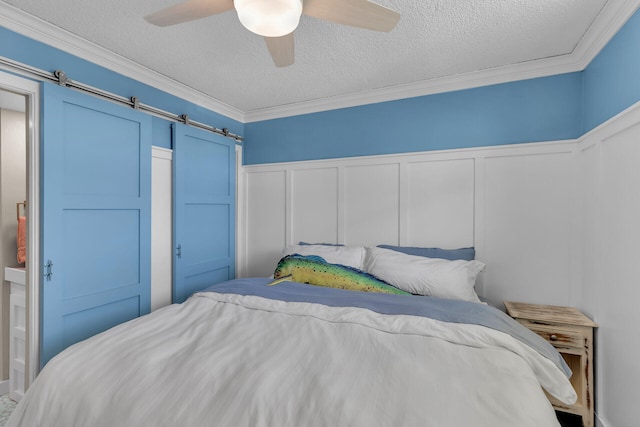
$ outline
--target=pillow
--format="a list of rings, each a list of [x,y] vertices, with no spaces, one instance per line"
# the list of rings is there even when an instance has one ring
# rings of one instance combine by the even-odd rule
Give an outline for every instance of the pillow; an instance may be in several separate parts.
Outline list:
[[[342,244],[326,243],[309,243],[302,241],[301,241],[297,244],[302,245],[313,245],[332,246],[346,246]]]
[[[283,256],[294,254],[307,255],[315,255],[324,258],[328,263],[345,265],[362,270],[365,256],[365,251],[363,246],[333,246],[318,244],[304,244],[302,245],[290,245],[283,251]]]
[[[411,255],[433,258],[437,258],[451,260],[465,260],[470,261],[475,259],[475,248],[473,247],[454,249],[447,249],[423,247],[409,247],[385,245],[379,245],[376,247],[389,249]]]
[[[365,271],[402,290],[415,294],[476,302],[481,302],[474,289],[476,277],[485,266],[482,262],[475,260],[447,260],[410,255],[387,249],[375,247],[366,248]]]
[[[361,270],[338,264],[327,263],[323,258],[315,255],[307,256],[295,254],[283,257],[279,262],[273,274],[275,281],[269,285],[274,285],[283,279],[318,286],[342,289],[354,291],[371,292],[395,294],[409,294]]]

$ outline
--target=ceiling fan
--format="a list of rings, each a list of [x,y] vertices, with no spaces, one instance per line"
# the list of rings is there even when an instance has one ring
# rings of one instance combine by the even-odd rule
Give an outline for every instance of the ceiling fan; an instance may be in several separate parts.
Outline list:
[[[152,24],[163,27],[182,23],[229,11],[235,8],[242,25],[253,32],[264,37],[267,47],[276,66],[285,67],[294,64],[294,40],[293,33],[302,14],[316,18],[346,25],[377,31],[389,32],[394,28],[401,16],[398,12],[366,0],[188,0],[147,15],[144,19]]]

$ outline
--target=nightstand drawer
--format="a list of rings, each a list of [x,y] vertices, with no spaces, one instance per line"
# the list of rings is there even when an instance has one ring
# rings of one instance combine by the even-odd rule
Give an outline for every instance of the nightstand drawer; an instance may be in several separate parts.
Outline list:
[[[522,322],[525,326],[549,342],[555,347],[566,348],[576,348],[585,349],[585,336],[578,331],[572,331],[565,329],[556,327],[549,325],[545,325],[532,322]]]

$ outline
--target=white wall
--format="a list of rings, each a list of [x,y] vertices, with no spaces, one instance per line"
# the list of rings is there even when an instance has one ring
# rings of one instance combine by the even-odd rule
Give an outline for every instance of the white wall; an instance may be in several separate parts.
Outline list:
[[[272,273],[285,245],[302,241],[366,245],[389,244],[451,248],[476,246],[478,259],[488,264],[478,286],[479,293],[492,300],[501,301],[505,299],[563,305],[576,305],[580,298],[577,270],[572,249],[577,237],[573,224],[577,211],[574,194],[577,177],[573,167],[577,145],[575,141],[484,148],[251,166],[243,167],[245,207],[238,226],[247,230],[244,241],[239,242],[240,276],[266,276]]]
[[[600,325],[596,334],[596,411],[601,424],[610,427],[628,427],[637,426],[640,415],[638,384],[640,384],[640,365],[637,358],[640,353],[640,312],[637,305],[640,300],[640,282],[637,271],[640,255],[640,103],[584,136],[580,144],[580,176],[583,190],[580,195],[582,219],[581,232],[583,253],[581,265],[583,302],[582,307]]]
[[[152,188],[151,249],[151,307],[152,311],[172,303],[173,246],[172,231],[173,224],[172,217],[173,208],[172,199],[172,150],[156,147],[152,148]]]

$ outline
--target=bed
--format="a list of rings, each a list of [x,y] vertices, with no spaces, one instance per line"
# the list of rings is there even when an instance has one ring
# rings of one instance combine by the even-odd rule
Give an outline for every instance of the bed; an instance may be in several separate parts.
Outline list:
[[[490,305],[458,298],[363,292],[285,280],[273,285],[273,278],[244,278],[216,284],[179,304],[174,304],[111,329],[71,347],[52,359],[36,378],[8,422],[8,426],[388,426],[559,426],[556,416],[542,389],[568,404],[577,397],[568,379],[570,372],[560,355],[545,341]]]

